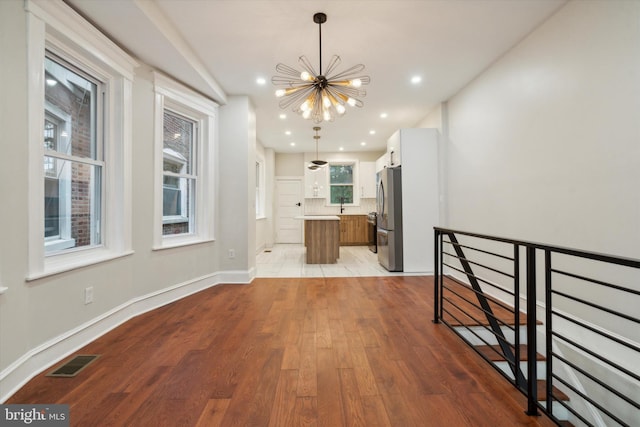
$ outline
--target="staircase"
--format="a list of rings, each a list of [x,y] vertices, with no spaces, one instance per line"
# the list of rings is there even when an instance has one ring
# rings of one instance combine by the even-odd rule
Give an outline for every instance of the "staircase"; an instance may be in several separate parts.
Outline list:
[[[522,375],[522,380],[527,382],[528,354],[526,323],[526,314],[520,313],[516,322],[514,308],[484,293],[489,310],[479,304],[477,295],[471,287],[450,277],[445,277],[442,294],[443,300],[443,315],[441,320],[450,326],[487,361],[493,365],[505,377],[524,392],[526,388],[525,384],[516,382],[517,375]],[[545,380],[546,368],[546,361],[543,354],[536,352],[536,393],[541,406],[546,407],[547,384]],[[569,402],[569,397],[556,387],[552,387],[553,405],[553,413],[560,425],[569,427],[573,425],[568,421],[570,415],[566,408],[557,401]],[[492,331],[490,322],[487,316],[490,312],[495,319],[504,338]],[[506,346],[512,354],[507,354],[502,350]],[[515,360],[518,361],[519,370],[515,369]],[[515,341],[519,341],[517,349]]]
[[[527,402],[526,414],[534,415],[543,412],[560,426],[578,425],[582,427],[611,426],[631,427],[640,425],[640,330],[640,317],[637,309],[640,305],[640,260],[551,245],[438,227],[434,227],[434,323],[445,323],[526,396]]]

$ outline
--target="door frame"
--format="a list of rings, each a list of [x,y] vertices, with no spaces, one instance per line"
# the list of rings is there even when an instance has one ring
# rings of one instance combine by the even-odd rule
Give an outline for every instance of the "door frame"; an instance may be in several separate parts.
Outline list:
[[[304,180],[304,176],[276,176],[274,190],[275,188],[274,207],[274,234],[275,238],[274,240],[276,244],[280,243],[279,240],[279,198],[278,183],[286,181],[294,181],[298,182],[300,188],[301,200],[301,214],[304,214],[305,205]],[[301,229],[300,240],[301,244],[304,244],[304,225],[301,221]]]

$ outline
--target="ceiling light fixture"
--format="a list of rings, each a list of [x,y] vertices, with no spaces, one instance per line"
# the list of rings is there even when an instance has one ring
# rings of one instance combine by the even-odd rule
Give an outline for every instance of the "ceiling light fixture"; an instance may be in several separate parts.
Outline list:
[[[312,137],[315,139],[316,149],[316,160],[312,160],[308,166],[308,169],[312,170],[316,170],[323,167],[327,165],[328,161],[319,160],[318,149],[318,141],[320,138],[319,134],[318,136],[318,131],[322,129],[321,128],[316,126],[317,127],[312,127],[316,134]]]
[[[363,107],[363,102],[357,98],[366,96],[366,90],[360,89],[362,85],[370,84],[370,76],[357,75],[365,69],[364,64],[359,64],[337,74],[332,74],[342,60],[337,55],[333,56],[324,72],[322,66],[322,49],[321,26],[328,19],[325,13],[315,13],[312,19],[319,27],[319,67],[317,73],[305,55],[300,56],[298,61],[303,70],[302,72],[290,66],[280,63],[276,67],[276,71],[281,74],[272,77],[272,83],[283,88],[276,90],[276,96],[285,98],[279,102],[279,107],[285,109],[292,107],[293,111],[300,114],[306,119],[312,119],[316,124],[325,121],[333,121],[336,116],[343,115],[346,111],[346,105],[359,107]]]

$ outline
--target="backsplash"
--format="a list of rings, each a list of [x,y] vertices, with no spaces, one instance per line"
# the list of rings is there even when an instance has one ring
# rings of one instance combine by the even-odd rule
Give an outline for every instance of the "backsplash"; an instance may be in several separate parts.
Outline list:
[[[326,199],[322,198],[304,198],[304,215],[311,215],[317,214],[322,215],[336,215],[340,214],[340,206],[325,206]],[[343,214],[361,214],[365,215],[376,210],[376,198],[361,198],[359,206],[345,206]]]

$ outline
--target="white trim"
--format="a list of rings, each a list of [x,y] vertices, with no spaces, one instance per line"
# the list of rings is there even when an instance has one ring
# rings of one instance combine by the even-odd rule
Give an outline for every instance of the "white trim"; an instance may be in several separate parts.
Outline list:
[[[90,266],[117,259],[131,255],[135,252],[131,250],[118,253],[97,249],[90,256],[86,256],[86,250],[80,250],[75,252],[76,257],[73,259],[66,257],[61,261],[57,263],[55,261],[48,263],[47,270],[39,273],[30,273],[24,278],[27,282],[32,281],[62,273]],[[50,259],[55,260],[57,256],[53,255]]]
[[[24,5],[27,12],[28,101],[29,175],[28,194],[29,248],[27,281],[126,255],[132,251],[132,192],[131,188],[132,120],[132,81],[137,63],[123,51],[60,0],[27,0]],[[44,224],[42,204],[44,197],[44,174],[42,164],[44,149],[42,142],[45,109],[44,98],[44,67],[45,49],[52,52],[103,83],[103,90],[106,103],[103,128],[104,166],[102,172],[102,195],[103,199],[101,220],[104,225],[104,232],[100,239],[101,245],[59,255],[45,257],[44,239]],[[97,233],[99,228],[92,228],[92,233]]]
[[[108,66],[128,80],[134,80],[134,70],[140,64],[121,49],[113,42],[68,6],[60,0],[26,0],[25,9],[40,20],[47,23],[47,32],[53,36],[71,41],[75,48],[81,50],[83,55],[91,56]]]
[[[154,250],[207,242],[214,240],[215,186],[215,153],[217,141],[217,118],[218,108],[217,104],[176,81],[154,70],[155,109],[154,114],[154,159],[155,175],[154,198],[154,232],[153,246]],[[165,109],[193,120],[196,124],[198,129],[193,149],[195,159],[191,169],[195,171],[195,206],[192,213],[195,217],[193,232],[177,235],[163,235],[163,226],[165,218],[163,214],[163,176],[173,174],[164,172],[163,164],[165,157],[163,121]],[[185,178],[186,174],[175,174]]]
[[[3,402],[31,379],[51,366],[91,342],[129,320],[142,314],[206,289],[219,284],[249,284],[253,279],[256,272],[252,269],[247,271],[226,271],[213,273],[186,281],[130,300],[99,316],[48,341],[30,350],[2,371],[0,371],[0,402]]]

